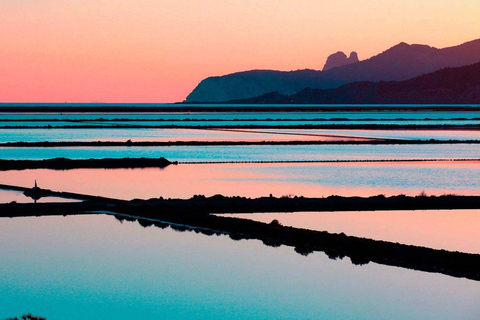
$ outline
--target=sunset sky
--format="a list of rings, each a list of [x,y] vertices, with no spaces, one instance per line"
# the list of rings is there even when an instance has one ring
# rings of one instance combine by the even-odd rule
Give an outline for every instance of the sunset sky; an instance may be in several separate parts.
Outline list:
[[[204,77],[252,69],[294,70],[307,68],[321,69],[328,55],[337,51],[357,51],[362,61],[400,42],[428,44],[437,47],[447,47],[480,38],[480,24],[478,20],[480,1],[464,0],[219,0],[186,1],[140,0],[133,1],[111,0],[47,0],[41,1],[21,0],[0,1],[0,102],[169,102],[182,101]]]

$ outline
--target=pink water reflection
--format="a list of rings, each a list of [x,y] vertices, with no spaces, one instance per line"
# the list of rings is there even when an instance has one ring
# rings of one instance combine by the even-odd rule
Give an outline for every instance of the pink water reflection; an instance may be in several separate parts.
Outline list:
[[[80,169],[60,171],[44,169],[0,172],[0,183],[24,186],[33,186],[34,180],[38,181],[40,187],[54,190],[76,192],[124,199],[164,197],[169,198],[188,198],[196,194],[202,194],[209,196],[220,194],[231,196],[239,195],[248,197],[293,195],[311,197],[318,197],[334,195],[353,196],[368,196],[380,194],[391,195],[401,194],[416,195],[423,191],[430,195],[438,195],[450,193],[480,195],[480,188],[476,187],[480,176],[477,162],[434,162],[422,163],[411,162],[387,163],[325,163],[271,164],[185,164],[159,169],[155,168],[143,169]]]
[[[377,211],[355,212],[313,212],[242,214],[233,216],[245,218],[263,222],[270,222],[274,219],[279,220],[283,225],[301,228],[339,233],[343,232],[348,235],[395,242],[426,247],[480,254],[480,237],[478,233],[480,229],[480,210],[419,210],[417,211]]]
[[[404,129],[399,129],[390,130],[374,129],[376,130],[368,129],[285,129],[284,132],[297,133],[308,133],[312,135],[318,134],[346,136],[369,139],[375,138],[378,139],[423,139],[454,140],[480,140],[480,130],[472,129],[474,130],[456,129],[441,130],[437,129],[433,130],[417,129],[418,130]]]
[[[134,129],[129,130],[122,129],[112,136],[106,136],[99,139],[98,136],[84,139],[91,141],[105,140],[112,141],[125,141],[125,139],[129,139],[133,141],[150,141],[165,142],[188,141],[195,141],[199,142],[208,141],[226,141],[230,142],[235,141],[246,141],[250,142],[269,141],[276,141],[280,142],[291,141],[365,141],[373,139],[359,135],[352,135],[348,133],[338,132],[328,132],[305,130],[298,131],[300,132],[278,129],[263,130],[233,129],[220,129],[142,129],[138,130]]]

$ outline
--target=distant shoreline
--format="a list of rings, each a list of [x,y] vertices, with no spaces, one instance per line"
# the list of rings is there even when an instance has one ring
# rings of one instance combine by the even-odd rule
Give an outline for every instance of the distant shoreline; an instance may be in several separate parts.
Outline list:
[[[24,112],[28,113],[55,112],[67,113],[90,112],[101,112],[110,113],[120,112],[127,113],[150,112],[251,112],[259,111],[266,112],[284,112],[307,111],[315,112],[320,111],[412,111],[480,111],[480,105],[476,104],[435,105],[425,104],[413,104],[391,105],[380,104],[376,105],[368,104],[342,105],[335,104],[327,105],[310,104],[298,105],[278,104],[274,105],[254,104],[236,104],[214,103],[188,103],[166,104],[137,104],[133,103],[109,104],[93,104],[74,103],[70,104],[54,103],[0,103],[0,113],[15,113]]]
[[[465,130],[480,130],[480,124],[463,125],[443,124],[433,124],[429,125],[419,124],[362,124],[325,124],[289,125],[255,125],[250,125],[149,125],[88,125],[54,126],[49,125],[45,126],[6,126],[0,127],[1,130],[20,129],[110,129],[197,129],[354,129],[377,130]]]

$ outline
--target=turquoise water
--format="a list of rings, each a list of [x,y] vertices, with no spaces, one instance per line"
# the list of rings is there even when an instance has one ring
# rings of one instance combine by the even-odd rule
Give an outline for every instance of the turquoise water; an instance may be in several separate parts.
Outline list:
[[[423,140],[428,140],[432,139],[439,140],[480,140],[480,131],[470,130],[472,131],[466,130],[365,130],[343,129],[333,129],[315,130],[317,129],[307,130],[289,129],[281,130],[265,129],[264,132],[273,131],[296,133],[323,134],[340,135],[344,135],[348,136],[381,139]]]
[[[399,124],[412,125],[416,124],[433,125],[453,124],[458,125],[480,124],[480,111],[442,111],[420,110],[416,111],[408,110],[400,111],[394,110],[372,111],[366,110],[359,112],[348,111],[348,106],[340,111],[320,111],[316,112],[280,111],[268,112],[264,111],[252,112],[175,112],[179,108],[174,105],[156,105],[170,108],[172,112],[133,112],[127,113],[123,112],[73,113],[47,112],[13,113],[0,113],[0,127],[7,126],[68,126],[91,125],[110,127],[116,125],[145,125],[149,126],[162,125],[201,126],[262,125],[266,126],[285,125],[316,125],[393,124]],[[82,104],[79,106],[89,106],[89,104]],[[61,103],[56,106],[65,107]]]
[[[304,258],[289,247],[270,248],[257,241],[234,241],[225,236],[207,236],[190,232],[177,232],[170,229],[144,228],[133,222],[119,222],[110,216],[73,216],[67,217],[51,217],[0,219],[0,260],[1,280],[0,318],[31,312],[51,320],[72,319],[478,319],[480,312],[478,305],[480,286],[478,282],[441,275],[371,264],[356,267],[348,260],[329,260],[324,253],[314,253]]]
[[[354,267],[348,259],[333,261],[320,252],[303,258],[288,247],[270,248],[257,241],[234,241],[226,237],[141,227],[138,223],[120,222],[110,215],[63,217],[1,218],[0,224],[0,319],[30,313],[53,319],[407,319],[479,319],[479,282],[372,264]],[[30,187],[36,179],[42,188],[107,196],[124,199],[162,197],[188,198],[196,194],[262,196],[302,195],[307,196],[400,194],[416,195],[423,191],[429,194],[455,193],[480,195],[478,162],[388,162],[383,163],[275,164],[183,164],[162,169],[101,169],[0,171],[0,183]],[[62,148],[0,148],[0,159],[92,158],[163,157],[173,161],[268,161],[471,158],[480,158],[480,145],[384,145],[250,146]],[[480,112],[386,112],[239,113],[86,113],[68,114],[50,113],[0,114],[0,126],[20,124],[39,125],[90,124],[68,120],[96,120],[92,124],[101,124],[100,119],[166,119],[160,124],[214,124],[213,119],[221,119],[220,124],[245,124],[250,122],[233,122],[234,119],[264,119],[251,124],[276,123],[267,119],[289,119],[281,123],[308,123],[297,119],[310,119],[311,123],[324,123],[312,119],[344,118],[367,123],[366,118],[391,119],[377,123],[397,123],[396,118],[443,120],[405,121],[400,123],[478,123]],[[301,130],[277,131],[288,134],[279,136],[265,131],[240,133],[193,130],[107,129],[98,130],[62,129],[0,129],[0,142],[24,141],[169,140],[262,139],[300,139]],[[477,139],[480,135],[475,131],[417,131],[315,130],[307,133],[410,139]],[[411,228],[400,229],[403,218],[395,222],[363,222],[363,226],[373,225],[381,230],[402,231],[404,236]],[[449,233],[439,227],[437,219],[431,218],[432,234],[452,242],[453,236],[471,229],[463,227],[456,233]],[[0,202],[23,201],[23,194],[1,191]],[[355,232],[346,226],[355,219],[344,218],[340,223],[339,232]],[[1,122],[1,119],[43,120],[47,122]],[[336,119],[329,123],[357,123]],[[165,106],[175,110],[175,106],[151,104],[146,106]],[[48,119],[61,119],[66,122],[49,122]],[[125,122],[106,122],[106,126]],[[177,121],[196,118],[200,121]],[[65,104],[47,104],[61,107]]]
[[[320,111],[316,112],[280,111],[267,112],[263,111],[253,112],[147,112],[132,112],[128,113],[116,112],[94,112],[70,113],[50,112],[10,113],[0,112],[0,119],[10,119],[23,120],[30,119],[39,120],[44,119],[75,120],[96,120],[100,119],[113,120],[117,119],[132,120],[142,119],[157,120],[183,120],[187,119],[210,120],[216,119],[227,120],[233,120],[238,119],[242,120],[255,119],[263,120],[270,119],[288,119],[292,120],[305,119],[321,119],[325,120],[342,118],[351,120],[366,119],[417,119],[419,120],[428,118],[433,119],[460,119],[458,118],[473,119],[480,118],[480,111],[432,111],[428,110],[416,111],[370,111],[366,110],[361,112],[343,111]]]
[[[289,129],[257,129],[253,130],[245,129],[232,130],[200,129],[150,129],[130,128],[126,129],[114,128],[87,129],[73,128],[67,129],[53,128],[51,129],[0,129],[0,143],[11,142],[73,141],[177,141],[181,140],[188,141],[209,141],[213,140],[222,141],[257,141],[264,140],[268,141],[277,140],[291,141],[306,140],[350,140],[358,138],[397,139],[415,140],[419,139],[426,140],[432,139],[441,140],[480,140],[480,131],[450,130],[353,130],[321,130],[313,129],[309,130]]]
[[[480,158],[480,145],[470,144],[456,144],[454,145],[283,145],[217,146],[181,146],[159,147],[107,147],[103,148],[83,147],[53,148],[0,148],[0,158],[5,159],[43,159],[59,157],[65,157],[75,159],[102,158],[145,157],[155,158],[164,157],[172,161],[208,161],[292,161],[341,160],[395,159],[453,159]]]
[[[71,122],[65,121],[43,121],[33,122],[17,121],[13,122],[0,120],[0,128],[6,128],[11,129],[21,127],[28,127],[43,128],[50,127],[55,128],[83,126],[89,126],[109,128],[113,128],[116,126],[134,126],[153,127],[165,126],[182,127],[207,127],[214,126],[218,127],[239,126],[263,126],[267,127],[286,126],[297,126],[308,125],[312,126],[327,125],[476,125],[480,124],[480,120],[416,120],[399,121],[395,120],[383,121],[346,121],[338,120],[332,121],[328,120],[324,121],[313,121],[305,120],[297,121],[293,120],[267,121],[173,121],[98,121]]]
[[[191,120],[195,119],[200,120],[236,120],[234,119],[247,120],[255,119],[264,120],[277,120],[284,119],[295,120],[304,119],[309,120],[318,119],[335,121],[340,121],[340,118],[352,120],[367,119],[384,119],[388,120],[399,119],[415,119],[419,120],[428,118],[431,119],[476,119],[480,118],[480,111],[432,111],[428,110],[416,111],[363,111],[359,112],[343,111],[336,111],[300,112],[294,111],[282,112],[278,111],[270,112],[261,111],[255,112],[175,112],[174,110],[171,112],[132,112],[128,113],[116,112],[110,112],[106,113],[98,112],[69,113],[51,112],[9,113],[4,113],[0,112],[0,119],[9,120],[40,120],[44,119],[73,120],[94,120],[98,121],[99,119],[112,120],[120,119],[127,120],[136,120],[140,119],[157,120]]]

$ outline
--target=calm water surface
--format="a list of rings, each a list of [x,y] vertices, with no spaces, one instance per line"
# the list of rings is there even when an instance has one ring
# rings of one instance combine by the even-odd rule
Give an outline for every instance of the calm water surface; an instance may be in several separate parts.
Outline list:
[[[285,226],[337,233],[344,233],[348,235],[373,239],[427,247],[431,248],[480,254],[480,238],[477,233],[480,228],[480,210],[413,210],[408,211],[373,211],[351,212],[311,212],[277,213],[240,214],[226,215],[269,223],[275,218]]]
[[[303,258],[288,247],[270,248],[257,241],[234,241],[225,236],[208,236],[151,227],[143,228],[138,223],[120,222],[111,216],[84,215],[64,217],[0,218],[0,319],[29,312],[53,319],[391,319],[479,319],[480,282],[398,268],[375,265],[355,266],[347,259],[334,261],[319,252]],[[31,187],[35,179],[45,188],[126,199],[160,197],[188,198],[196,194],[260,196],[302,195],[306,196],[400,194],[416,195],[423,190],[429,194],[455,193],[480,195],[480,172],[478,162],[297,164],[237,164],[181,165],[158,169],[101,169],[0,171],[0,183]],[[480,146],[464,145],[386,146],[237,146],[117,148],[0,148],[0,159],[90,158],[165,157],[174,161],[254,161],[440,158],[479,158]],[[478,253],[478,211],[443,211],[434,216],[432,212],[374,213],[346,213],[281,216],[282,223],[330,231]],[[437,139],[480,139],[480,132],[448,131],[288,130],[230,131],[131,129],[39,129],[25,130],[3,129],[0,133],[0,142],[27,141],[78,141],[115,140],[119,141],[232,140],[275,140],[338,139],[320,135],[346,135],[349,139],[366,138]],[[427,112],[239,113],[106,114],[1,114],[0,125],[15,125],[1,119],[62,119],[66,122],[20,122],[16,124],[42,125],[103,124],[100,120],[73,124],[67,120],[128,119],[200,120],[196,122],[170,121],[174,124],[216,124],[206,120],[221,119],[223,124],[248,124],[233,119],[259,119],[271,124],[276,122],[267,119],[289,119],[281,124],[297,124],[299,119],[329,119],[330,123],[354,123],[332,118],[361,119],[431,118],[444,120],[417,121],[420,123],[478,123],[480,112]],[[19,192],[0,191],[0,203],[32,201]],[[277,216],[260,216],[270,221]],[[112,126],[118,122],[104,122]]]
[[[386,139],[427,140],[431,139],[442,140],[480,140],[480,131],[450,130],[346,130],[288,129],[210,129],[140,129],[136,128],[122,129],[115,128],[93,129],[54,129],[0,129],[0,143],[11,142],[76,141],[124,141],[128,140],[137,141],[257,141],[265,140],[270,141],[296,141],[317,140],[321,141],[371,139]]]
[[[234,241],[225,236],[207,236],[190,232],[177,232],[170,229],[144,228],[133,222],[118,222],[113,216],[70,216],[66,217],[49,217],[0,219],[0,260],[1,280],[0,318],[31,312],[45,316],[48,320],[73,319],[304,319],[478,319],[480,312],[478,301],[480,294],[480,284],[474,281],[373,264],[355,266],[348,260],[330,260],[322,252],[303,257],[288,247],[273,248],[265,246],[258,241]]]
[[[91,113],[87,112],[83,113],[39,113],[0,113],[0,121],[12,119],[19,120],[46,120],[50,119],[67,120],[96,120],[103,119],[107,120],[124,119],[136,120],[140,119],[159,120],[183,120],[187,119],[191,120],[195,119],[200,120],[213,120],[217,119],[226,120],[232,120],[239,119],[243,120],[256,119],[262,120],[277,119],[288,119],[292,120],[307,119],[321,119],[330,120],[343,118],[351,120],[368,119],[455,119],[463,118],[466,119],[476,119],[480,118],[480,112],[476,111],[458,111],[454,112],[448,111],[372,111],[364,110],[360,112],[345,111],[331,112],[327,111],[311,112],[266,112],[262,111],[256,112],[166,112],[158,112],[120,113],[116,112],[102,113]]]
[[[283,126],[318,125],[419,125],[476,125],[480,124],[480,120],[450,120],[446,119],[430,120],[291,120],[287,119],[267,120],[244,120],[240,121],[220,120],[160,120],[156,121],[148,120],[120,120],[102,120],[68,121],[51,121],[47,120],[35,121],[2,121],[0,118],[0,128],[7,129],[17,127],[32,127],[32,129],[36,127],[60,128],[64,127],[91,126],[106,128],[112,128],[116,126],[147,126],[151,127],[160,126],[192,127],[227,126],[251,126],[249,125],[270,127]]]
[[[28,159],[45,159],[63,157],[75,159],[107,158],[142,157],[155,158],[164,157],[172,161],[189,162],[234,161],[278,161],[359,160],[382,159],[478,159],[480,155],[480,145],[470,144],[457,144],[453,145],[266,145],[234,146],[181,146],[159,147],[107,147],[103,148],[87,147],[47,148],[0,148],[0,158],[17,160]]]
[[[315,140],[324,141],[347,140],[366,140],[361,136],[353,136],[346,132],[337,132],[333,131],[323,132],[319,130],[313,131],[306,130],[300,131],[278,130],[235,130],[213,129],[99,129],[33,129],[29,130],[21,129],[6,129],[1,131],[0,142],[34,142],[51,141],[55,142],[62,141],[125,141],[129,140],[136,141],[261,141],[265,140],[272,141],[306,141]]]
[[[405,163],[293,164],[229,164],[185,165],[169,166],[163,169],[96,169],[48,170],[44,169],[0,172],[0,183],[23,186],[32,186],[36,178],[40,187],[54,190],[75,192],[123,199],[168,197],[177,198],[188,198],[197,194],[209,196],[220,194],[231,196],[239,195],[248,197],[293,195],[312,197],[330,196],[334,194],[346,196],[399,195],[397,194],[417,195],[422,191],[431,194],[439,195],[452,193],[466,195],[480,195],[480,171],[478,162],[455,162],[413,163]]]
[[[360,112],[348,111],[348,107],[342,111],[331,112],[327,111],[311,112],[267,112],[263,111],[253,112],[175,112],[175,106],[170,106],[173,112],[117,113],[113,112],[105,113],[0,113],[0,127],[15,126],[41,126],[46,127],[77,126],[92,125],[106,127],[112,127],[118,125],[140,125],[149,126],[160,125],[195,126],[227,126],[250,125],[275,126],[280,125],[316,125],[320,124],[331,125],[393,124],[416,125],[443,125],[447,124],[456,125],[474,125],[480,123],[480,111],[459,111],[455,112],[437,111],[387,111],[372,111],[364,110]],[[7,120],[17,120],[12,122]]]

